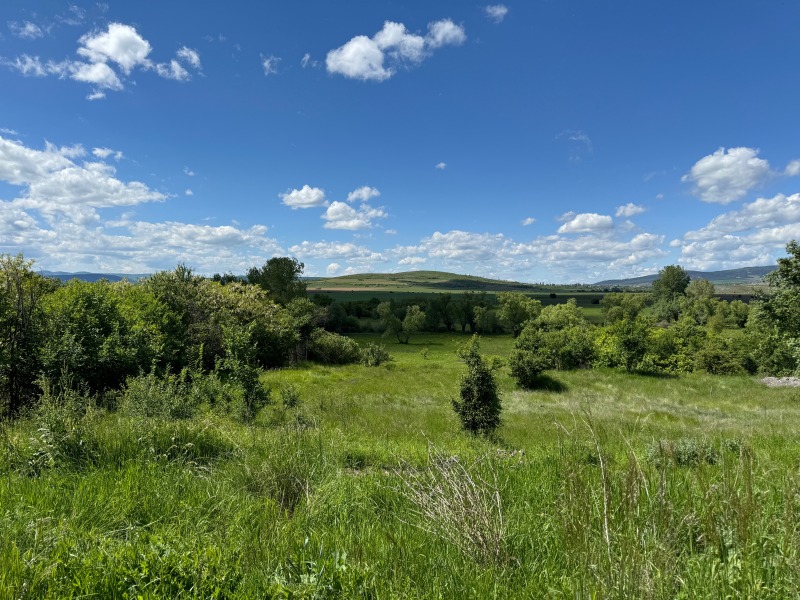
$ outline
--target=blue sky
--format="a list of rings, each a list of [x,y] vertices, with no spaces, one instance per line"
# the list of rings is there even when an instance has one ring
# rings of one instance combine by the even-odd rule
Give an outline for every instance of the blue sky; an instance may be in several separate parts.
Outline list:
[[[297,256],[311,276],[432,269],[533,282],[585,282],[651,273],[670,263],[704,271],[774,263],[790,239],[800,239],[800,79],[796,72],[800,3],[727,0],[700,2],[536,0],[498,4],[377,0],[265,2],[70,2],[58,0],[5,0],[0,8],[0,253],[22,252],[42,269],[140,273],[172,268],[181,261],[202,273],[241,272],[276,255]]]

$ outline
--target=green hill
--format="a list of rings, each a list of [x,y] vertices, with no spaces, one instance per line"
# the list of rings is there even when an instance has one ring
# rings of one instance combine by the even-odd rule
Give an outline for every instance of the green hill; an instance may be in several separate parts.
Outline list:
[[[322,279],[309,280],[307,289],[311,293],[322,291],[383,291],[412,292],[416,293],[446,291],[456,292],[461,291],[486,291],[490,292],[507,291],[533,292],[544,289],[550,289],[555,286],[537,285],[436,271],[413,271],[393,274],[358,274]]]

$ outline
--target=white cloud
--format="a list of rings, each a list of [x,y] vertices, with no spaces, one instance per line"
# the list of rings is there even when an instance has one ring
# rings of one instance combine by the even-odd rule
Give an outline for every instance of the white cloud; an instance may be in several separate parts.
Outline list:
[[[384,232],[384,234],[389,235],[395,235],[397,234],[397,230],[393,229],[386,229]]]
[[[168,63],[160,63],[156,65],[156,72],[163,78],[178,81],[187,81],[192,77],[188,72],[177,60],[173,59]]]
[[[187,196],[193,196],[194,194],[193,190],[189,188],[187,188],[184,193]]]
[[[364,246],[360,246],[349,242],[328,242],[324,241],[318,242],[303,241],[301,244],[290,246],[289,251],[293,254],[305,258],[333,260],[331,259],[348,260],[359,259],[373,261],[384,260],[381,255]]]
[[[379,208],[373,208],[367,205],[362,204],[357,211],[346,203],[335,201],[328,208],[322,218],[327,221],[323,227],[330,229],[359,230],[373,227],[373,220],[385,218],[389,215]]]
[[[509,9],[505,5],[500,4],[496,5],[489,5],[484,8],[487,17],[495,23],[499,23],[503,21],[507,14]]]
[[[86,96],[87,100],[93,101],[96,100],[104,99],[106,96],[105,92],[99,91],[100,90],[95,90],[90,93]]]
[[[83,35],[79,40],[82,45],[78,50],[78,54],[85,57],[94,63],[104,63],[111,61],[119,65],[125,74],[129,74],[135,66],[141,66],[147,68],[151,66],[148,56],[152,49],[148,41],[138,34],[135,28],[124,24],[114,22],[110,23],[106,31]]]
[[[331,263],[327,266],[326,270],[326,273],[330,276],[334,276],[341,269],[341,265],[337,263]]]
[[[30,56],[26,54],[16,58],[12,61],[6,59],[2,59],[2,64],[19,72],[24,76],[43,77],[50,73],[47,67],[38,56]]]
[[[375,188],[367,186],[362,186],[353,191],[348,194],[347,201],[351,203],[358,201],[365,202],[369,201],[372,198],[380,196],[380,191]]]
[[[40,38],[44,35],[42,29],[37,25],[28,21],[22,23],[14,22],[9,22],[8,26],[14,35],[20,38],[32,40],[35,39]]]
[[[426,39],[427,45],[432,48],[438,48],[447,45],[462,45],[466,40],[466,35],[463,26],[457,25],[450,19],[444,19],[429,24]]]
[[[423,239],[417,247],[399,250],[405,254],[412,252],[419,254],[424,253],[433,258],[442,259],[446,261],[465,261],[469,262],[480,261],[486,261],[494,259],[501,253],[503,249],[509,247],[509,240],[501,234],[479,234],[457,230],[453,230],[445,233],[435,232],[429,237]]]
[[[261,57],[261,62],[265,77],[266,76],[273,75],[278,73],[278,64],[281,59],[273,55],[267,57],[262,54]]]
[[[96,157],[102,159],[106,159],[112,157],[117,161],[121,160],[124,156],[123,151],[116,151],[112,149],[104,147],[96,147],[92,149],[92,154]]]
[[[313,188],[308,185],[304,185],[301,189],[290,189],[285,193],[279,194],[284,204],[294,209],[303,208],[309,208],[323,206],[327,206],[327,202],[324,190],[320,188]]]
[[[567,213],[564,217],[568,218],[558,230],[558,233],[582,233],[606,230],[613,228],[613,221],[610,216],[593,213],[583,213],[574,215]]]
[[[759,198],[753,202],[744,204],[740,209],[718,215],[704,227],[688,232],[675,244],[682,249],[681,264],[699,269],[718,268],[735,268],[746,266],[771,264],[790,239],[800,239],[800,193],[787,196],[779,194],[771,198]]]
[[[800,175],[800,160],[793,160],[788,163],[785,169],[784,174],[788,176],[792,177]]]
[[[245,268],[263,262],[269,256],[283,253],[276,241],[265,237],[267,227],[258,225],[245,229],[228,226],[215,227],[173,222],[155,223],[135,221],[128,214],[114,220],[104,218],[103,212],[140,204],[167,201],[167,196],[140,182],[119,180],[112,166],[98,162],[75,163],[74,159],[86,154],[81,145],[58,147],[49,143],[40,151],[0,137],[0,181],[22,188],[18,197],[9,201],[0,201],[0,252],[20,248],[33,249],[29,257],[38,259],[40,268],[125,272],[143,272],[172,267],[181,260],[205,272]]]
[[[398,264],[404,266],[414,266],[419,265],[425,263],[427,259],[423,257],[414,256],[410,257],[406,257],[398,261]]]
[[[690,172],[682,176],[682,181],[694,184],[693,193],[704,202],[726,204],[741,199],[754,187],[771,174],[767,160],[757,158],[758,150],[745,147],[727,149],[720,148],[712,154],[704,157],[695,163]]]
[[[409,32],[403,24],[390,21],[385,22],[383,28],[372,37],[360,35],[354,37],[343,45],[328,52],[326,59],[326,65],[328,72],[363,81],[383,81],[392,77],[399,67],[420,63],[435,49],[445,45],[459,45],[467,39],[463,27],[455,24],[449,19],[429,23],[428,33],[425,37]]]
[[[301,60],[301,67],[305,69],[309,67],[314,68],[318,68],[320,65],[319,61],[312,59],[311,53],[305,53]]]
[[[536,222],[536,219],[532,217],[528,217],[524,219],[523,219],[521,223],[523,226],[527,226],[531,225]]]
[[[70,67],[72,80],[95,84],[101,89],[120,90],[123,88],[122,83],[114,71],[106,63],[85,63],[75,62]]]
[[[187,63],[197,70],[201,70],[202,68],[201,62],[199,54],[196,50],[184,46],[178,50],[176,54],[177,58]]]
[[[188,167],[185,166],[183,170],[186,175],[191,177],[195,176],[195,172]]]
[[[617,217],[630,217],[645,212],[645,208],[639,205],[632,203],[628,203],[628,204],[617,207],[615,215]]]
[[[447,167],[447,163],[443,162],[440,162],[435,165],[435,167],[436,169],[441,170],[445,170]]]

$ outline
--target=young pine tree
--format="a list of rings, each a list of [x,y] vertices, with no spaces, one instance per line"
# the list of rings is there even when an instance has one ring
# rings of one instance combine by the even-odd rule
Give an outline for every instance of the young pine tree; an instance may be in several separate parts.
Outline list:
[[[477,335],[473,335],[470,341],[459,349],[457,353],[467,366],[467,370],[460,379],[460,389],[459,396],[452,401],[453,408],[459,417],[465,430],[473,434],[490,435],[495,431],[500,424],[501,401],[492,369],[484,360],[479,353],[479,341]]]

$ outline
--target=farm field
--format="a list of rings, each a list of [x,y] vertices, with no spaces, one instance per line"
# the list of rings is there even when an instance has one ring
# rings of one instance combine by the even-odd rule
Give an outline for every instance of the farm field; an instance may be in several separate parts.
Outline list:
[[[597,598],[796,597],[800,591],[800,473],[800,388],[766,388],[753,377],[694,374],[675,377],[632,374],[607,369],[547,373],[545,390],[520,391],[502,365],[512,346],[511,336],[482,337],[481,352],[497,364],[504,419],[495,439],[474,438],[462,432],[451,405],[463,367],[454,350],[470,338],[454,334],[414,334],[407,346],[371,335],[354,336],[360,344],[384,343],[395,360],[379,367],[303,365],[262,374],[274,400],[248,425],[204,409],[190,419],[158,420],[101,409],[53,409],[2,426],[0,433],[0,598],[130,597],[309,598]],[[474,504],[446,502],[460,494],[472,494]]]

